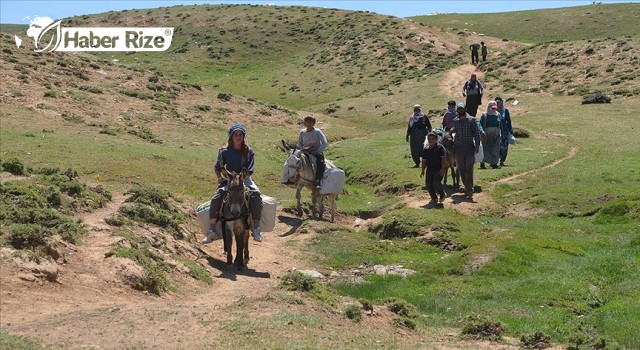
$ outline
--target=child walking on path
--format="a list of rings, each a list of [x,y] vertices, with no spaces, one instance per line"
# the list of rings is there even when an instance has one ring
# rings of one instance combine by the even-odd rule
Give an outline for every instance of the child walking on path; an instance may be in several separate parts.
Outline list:
[[[442,180],[447,166],[446,155],[446,151],[440,143],[437,143],[438,135],[432,132],[427,135],[427,146],[423,149],[422,156],[422,167],[420,177],[422,178],[425,174],[425,167],[426,169],[426,177],[425,181],[431,200],[428,204],[434,204],[438,203],[438,194],[439,196],[439,202],[443,204],[445,197],[445,193],[442,184]]]

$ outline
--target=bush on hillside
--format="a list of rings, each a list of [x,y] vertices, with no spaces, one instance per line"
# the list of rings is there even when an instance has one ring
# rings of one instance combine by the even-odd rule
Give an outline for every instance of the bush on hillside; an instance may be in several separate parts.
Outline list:
[[[525,349],[533,349],[540,350],[545,349],[551,347],[551,337],[545,333],[539,332],[534,333],[536,334],[530,335],[523,335],[520,340],[520,346]]]
[[[6,171],[14,175],[21,176],[23,176],[27,174],[23,163],[20,159],[16,158],[12,158],[2,162],[2,167],[3,171]]]
[[[360,322],[362,319],[363,311],[362,307],[359,306],[361,305],[354,304],[350,304],[345,307],[344,312],[345,316],[349,319],[355,322]]]
[[[599,92],[592,95],[593,96],[586,97],[583,99],[582,104],[596,104],[611,103],[611,98],[608,96],[602,93]]]
[[[316,286],[317,282],[315,278],[304,274],[298,271],[294,271],[286,274],[281,278],[280,286],[288,290],[295,291],[301,291],[305,292],[313,290]]]
[[[495,341],[500,340],[504,331],[504,326],[498,321],[494,321],[488,317],[472,314],[465,319],[461,335],[477,339],[481,339]]]

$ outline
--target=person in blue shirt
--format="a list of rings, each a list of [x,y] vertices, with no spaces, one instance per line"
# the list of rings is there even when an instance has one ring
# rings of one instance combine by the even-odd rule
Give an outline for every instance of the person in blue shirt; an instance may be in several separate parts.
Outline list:
[[[485,169],[485,162],[490,164],[492,169],[497,169],[501,167],[498,164],[500,157],[501,131],[501,117],[498,111],[497,103],[493,100],[488,103],[487,111],[481,115],[480,122],[480,130],[482,137],[484,152],[484,158],[480,164],[480,169]]]
[[[252,235],[255,241],[262,241],[260,222],[262,207],[262,199],[258,188],[250,176],[254,173],[254,153],[253,149],[249,147],[246,138],[246,130],[244,126],[240,124],[235,124],[228,129],[228,145],[219,150],[217,159],[214,169],[219,186],[211,200],[210,209],[210,228],[207,234],[203,240],[203,243],[210,243],[215,240],[223,237],[215,230],[215,226],[219,219],[221,206],[227,187],[227,180],[222,176],[221,172],[222,168],[226,166],[227,171],[238,173],[245,169],[248,171],[249,175],[244,180],[244,184],[250,188],[251,192],[249,200],[249,209],[251,213],[253,224]]]
[[[508,154],[509,140],[510,136],[513,134],[513,130],[511,118],[509,109],[504,106],[504,102],[502,97],[498,96],[495,99],[498,108],[497,109],[501,116],[500,124],[501,130],[500,157],[500,166],[504,166]]]

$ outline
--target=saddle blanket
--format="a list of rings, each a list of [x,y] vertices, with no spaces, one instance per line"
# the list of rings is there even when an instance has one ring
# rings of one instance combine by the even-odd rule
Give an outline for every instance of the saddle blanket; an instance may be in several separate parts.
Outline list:
[[[277,199],[262,194],[261,197],[263,206],[260,223],[262,232],[269,232],[274,231],[276,220]],[[209,221],[210,201],[209,201],[202,204],[196,208],[196,214],[199,226],[203,235],[206,235],[210,227]],[[219,221],[216,227],[216,231],[223,232]]]

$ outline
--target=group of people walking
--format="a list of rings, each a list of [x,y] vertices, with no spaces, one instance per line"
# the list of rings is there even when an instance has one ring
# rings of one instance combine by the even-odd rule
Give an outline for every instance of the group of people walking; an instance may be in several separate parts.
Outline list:
[[[476,117],[478,107],[482,105],[483,85],[474,73],[463,86],[462,95],[467,98],[465,102],[448,101],[439,130],[434,130],[429,119],[418,104],[413,106],[413,113],[409,119],[406,134],[406,141],[410,143],[411,154],[415,169],[421,167],[420,177],[425,177],[425,182],[431,198],[431,204],[444,202],[446,196],[442,186],[443,177],[448,166],[447,151],[440,142],[445,132],[454,135],[455,161],[463,184],[466,198],[473,199],[474,181],[473,174],[476,155],[479,151],[481,142],[484,148],[484,158],[479,168],[484,169],[487,162],[493,168],[504,166],[508,151],[509,138],[513,132],[510,113],[501,97],[497,96],[489,102],[486,112],[482,113],[478,124]],[[202,243],[208,243],[221,238],[215,227],[220,218],[220,210],[227,187],[227,180],[222,174],[223,167],[228,172],[239,173],[244,169],[249,173],[244,181],[250,192],[248,203],[249,211],[253,219],[252,234],[255,241],[262,241],[260,222],[262,207],[260,190],[251,177],[254,171],[254,150],[249,147],[246,136],[247,130],[242,124],[234,124],[227,132],[227,145],[219,150],[214,169],[218,182],[218,186],[211,200],[210,207],[210,228]],[[323,132],[315,127],[316,119],[308,115],[304,120],[304,128],[300,131],[297,147],[314,155],[317,162],[316,167],[315,186],[319,189],[324,170],[324,151],[328,144],[326,137]]]
[[[433,129],[429,120],[424,114],[420,105],[413,105],[413,115],[409,118],[406,139],[410,144],[412,158],[417,168],[422,158],[422,167],[420,177],[426,176],[425,183],[431,198],[430,204],[440,203],[444,202],[445,194],[442,186],[442,182],[447,166],[447,151],[439,142],[445,132],[454,135],[455,155],[455,160],[459,174],[463,184],[466,199],[473,200],[474,180],[473,174],[476,157],[482,143],[484,157],[480,163],[480,169],[486,169],[485,163],[489,164],[492,169],[497,169],[504,166],[508,152],[509,140],[513,132],[510,111],[505,107],[503,97],[497,96],[487,104],[487,110],[482,113],[478,121],[476,117],[478,109],[481,104],[484,91],[482,83],[478,81],[476,75],[472,74],[469,80],[464,84],[462,94],[466,98],[466,102],[449,101],[442,119],[440,132]]]

